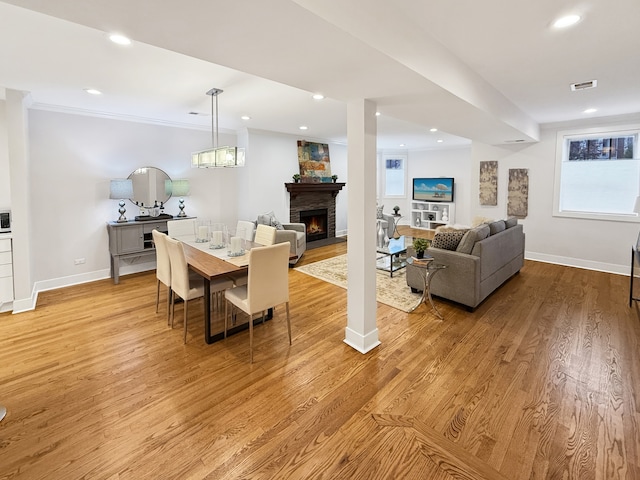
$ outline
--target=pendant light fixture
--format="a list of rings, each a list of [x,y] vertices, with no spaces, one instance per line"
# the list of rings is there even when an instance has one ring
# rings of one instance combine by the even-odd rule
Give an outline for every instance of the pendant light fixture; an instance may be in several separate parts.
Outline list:
[[[218,147],[218,98],[219,94],[223,93],[223,89],[213,88],[205,93],[211,97],[212,138],[212,142],[213,148],[192,153],[192,167],[197,168],[238,167],[245,165],[245,149],[236,147],[224,146]]]

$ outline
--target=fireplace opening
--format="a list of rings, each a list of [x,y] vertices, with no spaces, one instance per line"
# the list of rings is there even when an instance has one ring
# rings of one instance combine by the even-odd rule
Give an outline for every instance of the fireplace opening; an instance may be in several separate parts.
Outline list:
[[[312,210],[300,211],[299,215],[300,217],[300,222],[306,224],[306,236],[307,242],[310,242],[328,238],[328,209],[316,209]]]

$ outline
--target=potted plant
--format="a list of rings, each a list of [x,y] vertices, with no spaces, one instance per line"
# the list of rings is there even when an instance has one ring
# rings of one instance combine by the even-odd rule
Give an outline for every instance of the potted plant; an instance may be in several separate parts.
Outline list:
[[[292,176],[292,177],[295,183],[299,183],[301,177],[300,174],[297,173]]]
[[[421,238],[415,238],[413,241],[413,247],[416,253],[417,258],[424,258],[424,253],[426,249],[427,249],[429,245],[429,241],[427,239]]]
[[[333,182],[333,183],[337,183],[336,182],[338,178],[338,175],[335,174],[331,176],[331,178]]]
[[[399,214],[400,207],[396,205],[396,206],[393,207],[394,215],[396,216],[400,215]]]

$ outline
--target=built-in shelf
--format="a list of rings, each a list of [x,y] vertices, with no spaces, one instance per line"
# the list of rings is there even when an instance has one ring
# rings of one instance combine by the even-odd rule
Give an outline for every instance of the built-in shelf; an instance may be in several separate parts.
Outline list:
[[[442,225],[453,224],[455,217],[455,203],[443,202],[438,202],[418,201],[414,200],[411,204],[411,225],[415,228],[430,229],[434,229]]]

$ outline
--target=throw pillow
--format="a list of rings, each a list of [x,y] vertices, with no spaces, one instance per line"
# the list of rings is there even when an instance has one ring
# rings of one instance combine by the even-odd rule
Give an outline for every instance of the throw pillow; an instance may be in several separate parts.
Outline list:
[[[455,251],[462,253],[469,254],[471,253],[476,242],[482,240],[486,238],[490,235],[490,229],[488,225],[481,225],[470,230],[465,233]]]
[[[510,217],[505,220],[505,225],[506,229],[510,228],[516,225],[517,225],[518,221],[517,217]]]
[[[497,233],[501,232],[505,230],[505,224],[504,220],[498,220],[489,224],[490,231],[490,235],[493,235]]]
[[[281,223],[276,217],[273,211],[267,213],[258,215],[257,224],[262,224],[275,227],[278,230],[285,230]]]
[[[377,206],[376,209],[376,218],[379,219],[383,219],[383,211],[384,205],[380,206]]]
[[[431,247],[443,249],[448,250],[456,250],[462,238],[465,234],[467,230],[456,230],[454,231],[449,231],[439,232],[435,234],[433,239],[431,243]]]
[[[276,215],[272,215],[271,220],[271,226],[275,227],[278,230],[284,230],[284,228],[280,221],[274,216]]]

